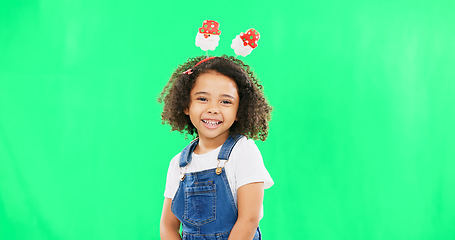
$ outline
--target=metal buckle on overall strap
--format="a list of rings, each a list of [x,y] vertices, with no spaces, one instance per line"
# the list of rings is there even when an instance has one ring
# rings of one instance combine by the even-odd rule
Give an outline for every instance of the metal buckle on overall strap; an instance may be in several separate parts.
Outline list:
[[[222,173],[222,169],[225,167],[227,160],[224,160],[224,163],[222,167],[219,166],[221,161],[218,159],[218,163],[217,166],[216,171],[215,171],[217,175],[220,175]]]

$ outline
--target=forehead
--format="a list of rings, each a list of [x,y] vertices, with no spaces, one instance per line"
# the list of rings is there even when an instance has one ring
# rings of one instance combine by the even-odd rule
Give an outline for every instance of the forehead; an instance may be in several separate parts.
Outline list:
[[[235,94],[235,96],[238,96],[238,91],[237,86],[234,80],[226,76],[215,71],[210,71],[201,74],[197,77],[195,83],[191,92],[193,94],[197,92],[205,92],[213,94]]]

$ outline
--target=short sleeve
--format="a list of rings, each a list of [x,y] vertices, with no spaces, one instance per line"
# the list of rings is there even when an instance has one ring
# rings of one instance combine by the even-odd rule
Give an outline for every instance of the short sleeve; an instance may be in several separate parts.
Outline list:
[[[172,200],[179,186],[179,169],[180,171],[178,164],[180,156],[180,152],[172,159],[169,165],[168,172],[167,171],[166,185],[164,195],[167,198],[171,198]]]
[[[242,186],[250,183],[259,182],[264,182],[264,189],[270,188],[274,183],[271,177],[264,164],[262,156],[258,148],[252,139],[241,138],[238,144],[238,149],[234,149],[232,153],[236,159],[235,174],[236,190]]]

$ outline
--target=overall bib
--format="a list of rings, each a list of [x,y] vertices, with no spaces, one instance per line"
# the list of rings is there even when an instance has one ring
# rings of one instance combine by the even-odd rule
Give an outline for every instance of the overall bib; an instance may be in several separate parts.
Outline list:
[[[217,168],[191,173],[185,173],[182,175],[179,187],[172,201],[171,210],[182,224],[182,240],[221,240],[228,239],[230,233],[238,217],[238,213],[224,168],[218,167]],[[218,156],[218,160],[228,160],[233,148],[242,135],[229,136],[221,148]],[[198,138],[182,150],[179,163],[180,168],[185,168],[192,160],[191,156],[198,142]],[[261,239],[261,234],[258,227],[253,239]]]

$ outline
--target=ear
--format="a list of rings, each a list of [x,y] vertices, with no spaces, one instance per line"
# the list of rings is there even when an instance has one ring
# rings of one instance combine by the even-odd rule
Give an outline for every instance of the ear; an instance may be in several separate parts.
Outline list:
[[[190,109],[186,108],[185,107],[184,112],[186,115],[189,115],[189,110]]]

